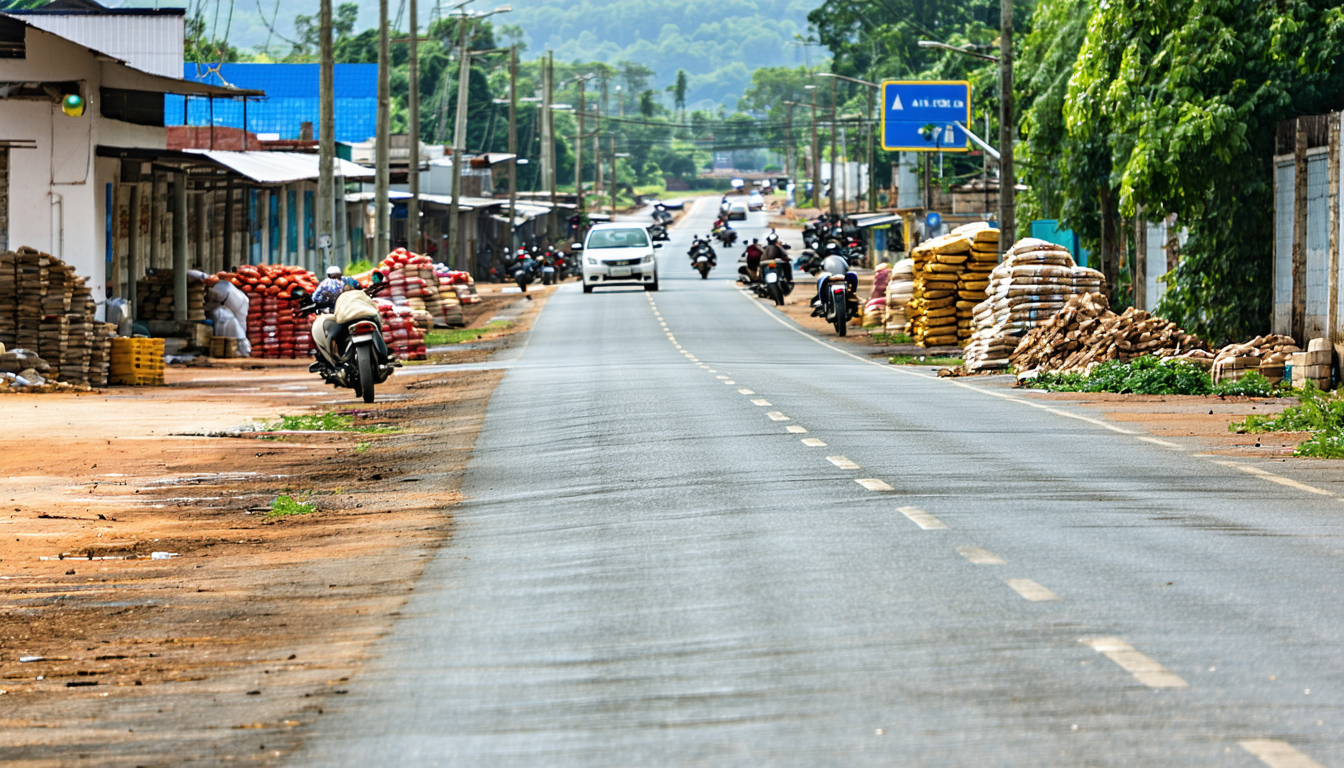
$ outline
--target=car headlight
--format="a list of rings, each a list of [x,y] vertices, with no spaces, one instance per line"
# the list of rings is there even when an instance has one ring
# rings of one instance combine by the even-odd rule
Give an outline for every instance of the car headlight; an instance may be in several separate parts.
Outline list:
[[[595,258],[588,258],[586,263],[590,266],[597,266],[598,262]]]
[[[653,262],[655,258],[653,255],[646,255],[642,260],[642,262],[647,264]]]

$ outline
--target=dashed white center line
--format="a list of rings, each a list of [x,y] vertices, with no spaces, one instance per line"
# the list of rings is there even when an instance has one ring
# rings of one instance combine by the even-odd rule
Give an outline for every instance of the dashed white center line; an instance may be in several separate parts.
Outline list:
[[[723,383],[727,385],[735,385],[736,383],[735,381],[731,380],[727,380],[723,382]]]
[[[899,511],[922,529],[927,530],[940,530],[948,528],[944,523],[929,513],[921,509],[913,507],[900,507]]]
[[[738,390],[738,393],[744,395],[752,395],[757,394],[753,390],[744,388]]]
[[[816,438],[803,438],[801,441],[803,445],[810,447],[826,447],[828,443]]]
[[[774,421],[787,421],[790,419],[786,415],[781,412],[776,411],[767,412],[767,417]]]
[[[1006,562],[994,553],[980,547],[970,546],[964,546],[957,549],[958,553],[960,554],[972,563],[980,565],[1002,565]]]
[[[1324,768],[1321,764],[1302,753],[1284,741],[1266,739],[1240,740],[1239,745],[1244,749],[1272,768]]]
[[[827,456],[827,460],[837,467],[842,469],[851,470],[857,470],[862,468],[859,465],[843,456]]]
[[[719,375],[715,377],[720,380],[725,380],[729,378],[728,376],[724,375]]]
[[[1296,489],[1320,495],[1333,496],[1334,494],[1329,491],[1305,484],[1273,473],[1255,466],[1239,462],[1214,460],[1212,463],[1237,469],[1275,483]]]
[[[751,401],[754,405],[759,406],[769,406],[773,405],[768,401],[763,399],[752,399]]]
[[[872,491],[894,491],[893,487],[884,481],[874,478],[855,479],[855,481],[866,489]]]
[[[795,434],[802,434],[809,433],[807,429],[799,425],[790,425],[786,427],[787,432]],[[770,418],[774,418],[773,414]]]
[[[1153,688],[1188,688],[1188,682],[1167,670],[1158,662],[1135,649],[1121,638],[1115,637],[1103,637],[1101,638],[1084,638],[1079,641],[1105,655],[1144,684]]]
[[[1046,587],[1030,579],[1008,579],[1005,583],[1022,597],[1030,601],[1056,601],[1060,598]]]

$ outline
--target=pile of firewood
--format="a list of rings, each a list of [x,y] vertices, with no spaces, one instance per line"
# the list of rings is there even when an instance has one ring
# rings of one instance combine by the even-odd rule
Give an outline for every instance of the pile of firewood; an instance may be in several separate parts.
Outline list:
[[[1119,314],[1111,312],[1104,294],[1084,294],[1069,298],[1064,306],[1045,324],[1029,331],[1018,345],[1011,358],[1012,365],[1019,371],[1035,370],[1069,372],[1085,372],[1095,364],[1112,360],[1128,361],[1139,356],[1176,357],[1193,360],[1210,360],[1212,356],[1204,342],[1172,323],[1132,307]]]

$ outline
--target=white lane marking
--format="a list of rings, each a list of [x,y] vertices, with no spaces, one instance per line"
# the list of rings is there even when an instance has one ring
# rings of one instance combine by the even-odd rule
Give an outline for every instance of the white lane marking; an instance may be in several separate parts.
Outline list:
[[[1072,413],[1048,406],[950,379],[921,373],[885,363],[879,363],[848,352],[810,334],[793,325],[764,304],[753,299],[743,291],[738,291],[744,298],[781,325],[805,338],[840,354],[890,373],[911,376],[945,383],[949,385],[963,388],[977,393],[1040,409],[1061,416],[1085,422],[1119,434],[1136,435],[1134,431],[1117,427],[1100,420]]]
[[[924,510],[914,507],[900,507],[899,511],[922,529],[927,530],[942,530],[948,527],[940,520]]]
[[[788,417],[781,412],[775,411],[771,411],[766,414],[771,420],[776,421],[788,421],[790,417]]]
[[[1167,670],[1158,662],[1135,649],[1121,638],[1116,637],[1080,638],[1082,643],[1105,655],[1144,684],[1153,688],[1188,688],[1188,683],[1180,677]]]
[[[1320,495],[1333,496],[1332,492],[1302,483],[1276,474],[1252,465],[1233,461],[1217,460],[1211,462],[1219,465],[1237,469],[1275,483],[1300,490]]]
[[[804,434],[808,432],[807,429],[799,425],[790,425],[786,427],[787,432],[795,434]]]
[[[1006,562],[997,555],[983,548],[974,546],[957,547],[957,552],[972,563],[979,565],[1002,565]]]
[[[729,378],[729,376],[723,375],[719,375],[715,377],[720,380],[725,380]]]
[[[709,369],[707,366],[706,368],[707,372],[710,373],[715,373],[717,372],[713,369]]]
[[[769,406],[773,405],[768,401],[763,399],[752,399],[751,401],[754,405],[759,406]]]
[[[854,481],[866,489],[872,491],[894,491],[893,487],[887,483],[879,479],[873,478],[867,478],[863,479],[857,479]]]
[[[1272,768],[1325,768],[1321,764],[1302,753],[1284,741],[1267,739],[1252,739],[1239,741],[1239,745],[1244,749]]]
[[[825,447],[828,445],[823,441],[816,438],[803,438],[801,441],[803,445],[810,447]]]
[[[1049,589],[1031,579],[1008,579],[1005,583],[1022,597],[1030,601],[1056,601],[1060,598]]]
[[[735,381],[731,380],[727,380],[722,382],[726,385],[735,385],[736,383]]]
[[[857,470],[862,468],[859,465],[843,456],[827,456],[827,460],[837,467],[842,469],[851,470]]]
[[[744,388],[738,390],[738,393],[744,395],[752,395],[757,394],[752,390]]]
[[[1178,444],[1156,438],[1150,437],[1137,436],[1135,439],[1175,450],[1184,450],[1184,447]]]

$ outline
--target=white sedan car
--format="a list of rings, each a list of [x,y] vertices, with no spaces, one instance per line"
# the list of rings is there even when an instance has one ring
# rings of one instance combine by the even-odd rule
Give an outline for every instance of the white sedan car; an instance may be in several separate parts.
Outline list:
[[[629,224],[609,223],[595,225],[589,231],[583,244],[575,244],[573,249],[583,257],[582,276],[584,293],[590,293],[597,287],[603,285],[642,285],[646,291],[658,291],[659,283],[655,249],[661,248],[661,243],[653,243],[645,227]]]
[[[763,209],[765,202],[761,192],[753,191],[748,198],[748,209],[751,211],[759,211]]]

